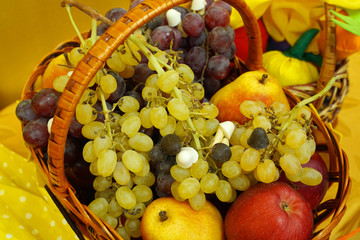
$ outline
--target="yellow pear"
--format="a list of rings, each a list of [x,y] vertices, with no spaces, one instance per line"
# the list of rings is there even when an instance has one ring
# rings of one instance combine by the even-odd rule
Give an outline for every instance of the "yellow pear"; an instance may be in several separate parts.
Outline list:
[[[247,118],[241,114],[239,108],[241,103],[246,100],[262,101],[266,106],[270,106],[273,102],[279,102],[285,104],[287,110],[291,110],[288,101],[280,83],[266,72],[262,70],[257,70],[255,71],[249,71],[241,75],[235,80],[222,88],[214,94],[210,101],[216,105],[219,111],[218,119],[220,122],[227,121],[236,121],[242,125]]]

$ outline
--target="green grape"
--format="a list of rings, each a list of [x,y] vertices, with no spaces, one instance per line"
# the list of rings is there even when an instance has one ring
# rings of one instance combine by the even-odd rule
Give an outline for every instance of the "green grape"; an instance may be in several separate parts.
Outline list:
[[[142,91],[142,96],[144,100],[150,102],[148,101],[152,101],[156,96],[157,98],[157,88],[149,86],[145,86]]]
[[[166,125],[168,120],[168,116],[167,112],[163,106],[154,106],[156,107],[152,107],[150,111],[150,120],[153,125],[155,128],[160,129],[164,128]]]
[[[299,129],[294,129],[288,132],[287,136],[286,134],[285,144],[289,146],[290,148],[294,148],[295,149],[301,147],[301,145],[306,141],[307,135],[306,137],[306,133],[303,129],[297,128]]]
[[[116,191],[115,196],[118,203],[123,209],[131,209],[135,207],[136,203],[136,197],[132,190],[127,186],[120,186]]]
[[[94,121],[84,125],[81,130],[82,134],[85,138],[93,140],[94,139],[105,129],[105,124],[101,122],[97,121]]]
[[[297,157],[301,164],[303,164],[307,163],[310,159],[313,153],[310,145],[310,141],[308,140],[306,140],[300,147],[294,150],[294,155]]]
[[[208,119],[215,119],[218,115],[219,111],[215,104],[214,104],[210,102],[205,102],[202,104],[201,113],[202,113],[206,114],[203,116]]]
[[[95,108],[93,108],[90,104],[84,103],[81,103],[77,104],[75,112],[76,116],[76,118],[80,124],[87,124],[95,120],[97,116],[97,112]]]
[[[115,217],[115,218],[120,217],[123,212],[123,209],[122,208],[118,203],[115,198],[112,198],[109,204],[109,208],[108,213],[110,216]]]
[[[305,121],[309,120],[311,117],[311,109],[307,106],[303,106],[296,114],[296,119],[298,119],[301,123],[305,123]]]
[[[85,161],[89,163],[93,162],[98,159],[97,158],[97,157],[94,151],[93,142],[94,141],[89,141],[84,145],[82,154]]]
[[[138,65],[141,60],[141,56],[139,52],[137,51],[141,50],[136,45],[129,41],[128,41],[119,47],[120,53],[121,58],[125,65],[134,66]],[[134,50],[132,52],[129,47],[130,47]]]
[[[140,108],[140,104],[139,104],[138,100],[131,96],[122,96],[118,102],[118,105],[120,110],[125,113],[133,112],[137,112]]]
[[[149,186],[143,185],[136,185],[132,190],[135,195],[137,202],[146,202],[152,199],[153,197],[152,191]]]
[[[121,55],[118,51],[115,51],[106,61],[107,64],[109,68],[116,72],[121,72],[125,70],[126,66],[126,65],[123,61]]]
[[[56,77],[53,82],[53,87],[56,91],[61,92],[63,92],[68,81],[70,77],[67,75],[61,75],[57,77]]]
[[[177,165],[173,165],[170,169],[170,173],[173,178],[178,182],[181,182],[190,177],[190,169],[186,168],[186,169],[181,167]]]
[[[231,161],[240,162],[242,154],[244,153],[245,149],[242,145],[232,145],[230,148],[232,154],[230,159],[229,160]]]
[[[128,118],[132,116],[138,116],[141,114],[138,112],[130,112],[123,114],[119,120],[118,122],[121,127],[126,120]]]
[[[116,163],[116,166],[113,173],[113,177],[118,184],[123,185],[127,185],[130,181],[131,177],[129,171],[125,166],[123,163],[123,162],[120,161]]]
[[[122,158],[122,159],[124,166],[132,172],[136,173],[141,171],[143,167],[143,161],[140,155],[140,154],[133,150],[127,150],[123,153]]]
[[[298,159],[292,154],[284,154],[279,160],[280,167],[287,173],[290,175],[296,175],[301,169],[301,165]]]
[[[89,170],[92,175],[97,176],[99,175],[98,169],[98,165],[96,164],[98,164],[98,160],[96,159],[95,161],[90,163]]]
[[[242,115],[243,115],[247,118],[251,118],[255,117],[260,114],[265,115],[265,110],[262,105],[262,104],[256,101],[250,100],[245,100],[240,104],[240,108],[239,108]]]
[[[145,107],[140,110],[139,117],[141,121],[141,125],[145,128],[149,128],[153,127],[153,125],[150,119],[150,114],[151,108],[147,107]]]
[[[189,117],[190,113],[188,108],[185,103],[181,100],[177,98],[174,98],[170,100],[167,105],[167,109],[168,109],[170,114],[176,119],[180,121],[184,121]]]
[[[245,174],[241,174],[240,176],[233,178],[229,178],[228,180],[230,184],[232,187],[233,188],[240,191],[245,191],[251,186],[250,181],[250,179]]]
[[[171,93],[173,90],[177,85],[179,81],[179,73],[174,70],[169,70],[164,73],[160,75],[157,82],[157,86],[158,86],[160,90],[166,93]]]
[[[198,161],[197,161],[191,166],[190,171],[190,175],[195,178],[198,179],[200,179],[205,176],[209,169],[209,165],[207,161],[199,159]]]
[[[189,199],[189,203],[191,207],[195,210],[202,210],[205,206],[206,202],[206,198],[205,194],[201,191],[199,191],[195,196]]]
[[[140,155],[140,156],[143,162],[143,166],[141,171],[136,173],[136,175],[141,176],[146,176],[150,171],[150,165],[147,159],[141,154]]]
[[[107,200],[104,198],[96,198],[88,205],[89,209],[98,217],[101,218],[107,214],[109,208],[109,204]]]
[[[108,135],[97,135],[93,141],[93,149],[96,156],[99,156],[100,154],[103,150],[111,148],[113,143],[111,139]]]
[[[300,181],[304,184],[307,185],[311,186],[315,186],[321,183],[322,181],[322,174],[318,171],[312,168],[306,167],[303,168],[303,173]]]
[[[179,201],[183,201],[187,200],[181,197],[180,196],[178,192],[178,187],[179,189],[180,182],[174,181],[171,186],[171,193],[174,198]]]
[[[299,182],[301,180],[303,173],[303,168],[301,168],[300,171],[299,171],[294,175],[289,174],[285,172],[285,174],[286,178],[292,182]]]
[[[125,223],[124,227],[126,231],[129,235],[130,236],[134,238],[139,238],[141,235],[141,231],[140,229],[141,223],[139,219],[128,219]]]
[[[121,132],[125,133],[129,138],[133,137],[139,131],[141,127],[141,120],[139,116],[134,115],[129,117],[122,123],[121,128]]]
[[[115,229],[118,224],[118,219],[108,214],[107,214],[101,219],[103,220],[107,223],[113,228]]]
[[[251,148],[245,150],[241,157],[240,164],[242,169],[248,172],[253,171],[258,165],[260,161],[260,155],[261,155],[259,151]]]
[[[157,83],[158,75],[159,74],[153,74],[151,75],[147,78],[145,82],[145,86],[149,87],[153,87],[157,89],[158,89]]]
[[[150,187],[154,184],[156,179],[155,180],[155,176],[150,170],[147,175],[143,176],[135,175],[133,178],[134,183],[137,185],[144,185]]]
[[[192,84],[191,85],[193,95],[197,100],[201,100],[203,99],[205,95],[205,91],[203,86],[200,83],[196,82]]]
[[[215,193],[218,199],[223,202],[229,202],[232,196],[233,192],[232,188],[229,182],[225,180],[221,180],[220,179],[219,184],[218,188],[215,191]]]
[[[221,168],[222,173],[225,177],[230,178],[234,178],[240,176],[242,170],[239,163],[234,161],[227,161],[225,162],[224,162]]]
[[[165,136],[171,134],[173,134],[175,132],[176,126],[176,119],[174,117],[170,116],[168,116],[168,120],[166,126],[159,131],[161,135],[161,136]]]
[[[84,57],[84,53],[82,49],[80,47],[76,47],[72,49],[68,54],[69,59],[70,63],[74,66],[76,66],[80,60]]]
[[[206,121],[204,118],[200,117],[196,117],[192,119],[192,121],[197,133],[203,136],[206,134],[208,129],[207,130]]]
[[[214,173],[207,173],[202,179],[201,177],[200,183],[201,191],[203,191],[205,193],[214,193],[215,191],[219,186],[219,177]]]
[[[124,216],[128,219],[137,219],[141,218],[145,211],[146,207],[146,205],[142,202],[137,202],[134,208],[130,209],[124,209]]]
[[[95,199],[98,198],[103,198],[107,200],[109,202],[113,199],[115,198],[115,194],[116,190],[115,188],[107,188],[106,190],[102,191],[96,191],[94,195]]]
[[[217,130],[219,125],[219,121],[216,119],[209,119],[205,121],[206,131],[206,133],[202,135],[206,136],[204,137],[209,137],[215,134]]]
[[[139,132],[138,131],[135,135],[130,138],[129,139],[129,146],[138,151],[142,152],[146,152],[150,151],[153,147],[153,140],[147,135],[143,133]]]
[[[260,162],[256,169],[256,172],[260,182],[269,183],[273,181],[276,175],[276,167],[273,161],[269,159],[266,159],[262,162]]]
[[[96,91],[95,91],[91,89],[87,88],[82,95],[79,101],[79,103],[86,103],[92,106],[98,101],[97,94],[96,96]]]
[[[113,112],[111,112],[107,115],[109,116],[108,123],[110,124],[110,128],[113,130],[116,130],[119,126],[119,122],[121,118],[121,115],[117,113]]]
[[[100,78],[100,80],[99,84],[102,91],[109,94],[113,93],[117,88],[117,82],[114,76],[110,74],[106,74]]]
[[[175,70],[179,73],[180,77],[180,79],[186,83],[191,84],[194,79],[194,74],[192,70],[188,65],[184,64],[179,64],[176,68]]]
[[[246,129],[245,130],[240,136],[240,139],[239,140],[241,145],[246,148],[250,148],[250,147],[247,142],[252,133],[254,129],[253,127],[250,127]]]
[[[178,192],[180,197],[185,199],[189,199],[193,197],[199,192],[200,188],[200,183],[197,179],[190,177],[181,182],[178,188]]]
[[[106,177],[110,176],[113,172],[116,166],[117,162],[117,155],[115,151],[108,149],[106,149],[101,152],[98,157],[98,164],[97,162],[98,168],[98,172],[100,176]]]
[[[302,127],[303,126],[299,123],[300,122],[292,121],[289,126],[285,129],[284,134],[284,136],[287,136],[289,132],[293,131],[291,130],[301,129]]]
[[[116,228],[116,232],[120,235],[123,240],[131,240],[131,238],[127,232],[126,232],[125,228],[121,226],[121,227]]]
[[[229,140],[231,145],[239,145],[241,144],[240,139],[241,135],[245,132],[246,128],[243,126],[240,126],[236,127],[232,135],[231,136],[230,140]]]
[[[110,187],[112,183],[111,179],[110,179],[106,177],[98,176],[94,179],[93,184],[93,188],[97,191],[103,191]]]
[[[270,109],[272,109],[275,115],[278,116],[282,116],[287,113],[287,110],[285,104],[279,102],[275,102],[271,104]]]
[[[266,131],[269,131],[267,130],[271,129],[271,125],[272,126],[270,121],[266,116],[262,115],[259,115],[254,118],[252,123],[254,128],[262,128]]]

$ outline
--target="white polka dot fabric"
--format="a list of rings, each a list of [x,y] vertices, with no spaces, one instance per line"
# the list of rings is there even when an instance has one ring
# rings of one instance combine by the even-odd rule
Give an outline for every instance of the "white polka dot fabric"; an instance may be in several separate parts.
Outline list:
[[[0,144],[0,239],[25,240],[74,240],[78,238],[53,202],[43,186],[40,179],[34,162],[30,161],[16,154]]]

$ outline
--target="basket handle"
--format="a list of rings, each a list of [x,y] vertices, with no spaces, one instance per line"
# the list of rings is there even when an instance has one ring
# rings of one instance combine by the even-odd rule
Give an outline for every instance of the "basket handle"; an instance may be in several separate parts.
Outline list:
[[[334,18],[334,14],[332,14],[330,10],[336,10],[336,6],[330,4],[324,3],[325,11],[325,28],[326,34],[325,47],[322,65],[320,70],[320,74],[317,83],[316,90],[319,91],[324,88],[330,79],[334,76],[336,65],[336,24],[330,19]],[[324,100],[324,96],[316,101],[314,105],[315,105],[316,109],[320,109]]]
[[[93,77],[115,50],[119,46],[124,42],[127,37],[137,29],[155,17],[165,12],[169,9],[179,5],[191,1],[189,0],[145,0],[132,9],[109,28],[96,42],[75,68],[72,75],[69,80],[67,85],[58,102],[58,106],[54,118],[49,139],[48,150],[49,159],[48,161],[49,173],[53,190],[59,192],[63,197],[71,186],[66,178],[64,170],[64,154],[65,144],[70,123],[75,111],[76,106],[88,84]],[[249,56],[245,64],[246,70],[257,70],[262,68],[262,51],[260,35],[260,30],[256,18],[244,0],[224,0],[236,9],[240,14],[243,19],[249,42]]]

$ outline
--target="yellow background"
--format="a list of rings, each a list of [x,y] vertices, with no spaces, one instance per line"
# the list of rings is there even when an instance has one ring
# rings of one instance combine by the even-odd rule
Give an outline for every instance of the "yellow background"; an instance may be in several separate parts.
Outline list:
[[[0,109],[18,99],[21,93],[22,88],[36,65],[46,54],[50,52],[59,44],[63,41],[71,39],[76,34],[70,23],[66,10],[60,6],[61,0],[2,0],[0,8],[0,81],[1,85],[0,90]],[[100,13],[104,15],[108,9],[115,7],[121,7],[128,9],[131,0],[79,0],[83,3],[95,9]],[[72,9],[73,16],[80,30],[85,31],[90,28],[91,18],[76,9]]]
[[[11,1],[1,2],[0,13],[0,50],[1,54],[0,63],[0,109],[5,108],[0,113],[0,144],[4,144],[8,148],[24,157],[28,154],[22,143],[20,126],[14,115],[15,101],[19,99],[22,88],[36,65],[45,55],[53,50],[58,44],[75,36],[75,32],[71,26],[65,10],[60,5],[60,0],[23,0]],[[359,144],[360,128],[358,123],[360,118],[360,79],[359,74],[360,52],[350,57],[349,73],[350,83],[350,90],[340,114],[336,129],[343,134],[342,145],[349,157],[350,173],[353,183],[352,190],[347,204],[348,208],[343,219],[333,232],[332,239],[335,239],[360,227],[360,194],[359,190],[360,184],[360,163]],[[121,6],[128,9],[129,0],[82,0],[82,2],[96,9],[103,14],[110,8]],[[91,19],[76,9],[72,9],[74,18],[81,31],[89,30]],[[352,239],[360,239],[360,234],[356,234]],[[0,161],[4,161],[4,155]]]

